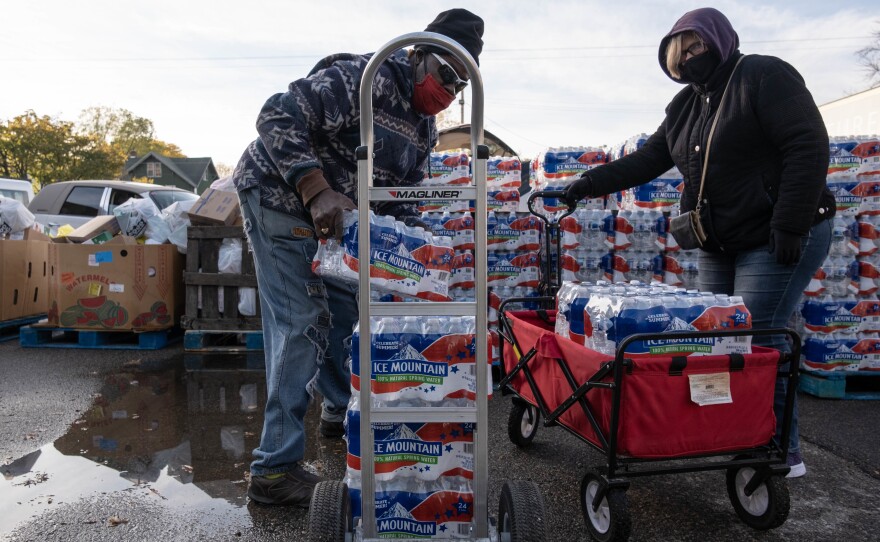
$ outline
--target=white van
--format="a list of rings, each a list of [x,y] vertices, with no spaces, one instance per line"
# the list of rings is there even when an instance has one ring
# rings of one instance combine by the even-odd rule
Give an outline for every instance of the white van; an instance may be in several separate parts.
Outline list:
[[[34,194],[33,187],[30,181],[0,178],[0,197],[10,198],[22,202],[26,207],[34,198]]]

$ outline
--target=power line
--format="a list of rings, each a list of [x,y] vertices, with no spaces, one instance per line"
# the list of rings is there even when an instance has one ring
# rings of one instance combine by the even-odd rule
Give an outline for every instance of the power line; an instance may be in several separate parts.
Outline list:
[[[547,145],[544,144],[517,133],[490,119],[488,117],[484,117],[485,120],[494,125],[508,132],[514,136],[525,140],[537,145],[546,147]]]
[[[159,62],[184,62],[188,61],[205,62],[219,62],[265,60],[280,60],[314,58],[324,58],[322,53],[309,54],[220,56],[190,57],[107,57],[85,58],[70,57],[24,58],[2,58],[3,61],[12,62]],[[612,45],[544,48],[540,47],[524,48],[484,49],[483,54],[514,52],[584,51],[588,50],[621,49],[655,49],[657,44],[650,45]],[[795,43],[806,42],[869,39],[874,36],[850,36],[815,38],[817,37],[768,40],[754,40],[742,39],[741,43],[752,44]],[[639,56],[637,55],[612,55],[604,54],[600,56]],[[535,59],[542,59],[548,57],[531,57]]]
[[[506,52],[543,51],[562,51],[581,50],[614,49],[657,48],[658,44],[650,45],[606,45],[571,47],[541,48],[519,48],[497,49],[484,49],[483,53]],[[863,39],[869,39],[875,36],[867,36],[826,37],[824,38],[800,38],[769,40],[760,40],[740,39],[740,43],[778,43],[801,42],[829,41]]]

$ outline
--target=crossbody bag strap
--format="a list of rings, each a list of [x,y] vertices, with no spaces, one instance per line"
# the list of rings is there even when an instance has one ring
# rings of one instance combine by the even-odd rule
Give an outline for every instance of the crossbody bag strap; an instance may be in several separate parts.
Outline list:
[[[711,145],[715,129],[722,112],[728,90],[733,77],[739,65],[745,57],[745,55],[739,58],[733,69],[724,89],[720,102],[711,126],[707,141],[701,177],[701,181],[696,208],[699,214],[703,199],[703,191],[707,170]]]

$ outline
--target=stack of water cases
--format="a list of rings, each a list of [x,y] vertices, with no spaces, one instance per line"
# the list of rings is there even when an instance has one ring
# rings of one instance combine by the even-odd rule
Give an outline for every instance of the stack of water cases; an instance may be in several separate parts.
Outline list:
[[[623,339],[635,333],[661,334],[670,331],[721,331],[751,329],[751,316],[741,297],[691,290],[659,283],[648,285],[634,281],[627,283],[598,282],[564,282],[557,295],[556,333],[594,350],[612,356]],[[738,337],[704,337],[685,339],[665,339],[634,342],[627,349],[627,356],[751,354],[751,336]]]
[[[803,368],[817,371],[880,371],[880,302],[877,295],[880,282],[880,176],[880,139],[876,136],[832,137],[827,182],[837,201],[837,212],[833,224],[830,253],[804,293],[800,323],[804,341]]]
[[[375,215],[371,210],[369,216],[369,227],[371,243],[370,272],[371,296],[374,291],[378,298],[384,300],[396,300],[405,299],[435,301],[450,301],[449,289],[454,253],[451,239],[435,235],[421,228],[407,225],[390,216]],[[356,209],[343,214],[343,234],[341,243],[333,239],[321,239],[311,270],[322,276],[331,276],[352,284],[357,284],[359,268],[358,253],[358,215]]]
[[[606,267],[612,265],[610,249],[607,244],[607,229],[613,227],[613,213],[617,208],[615,198],[600,197],[579,202],[575,214],[559,221],[562,237],[562,247],[553,247],[551,253],[540,255],[550,260],[549,269],[556,269],[556,258],[562,258],[561,266],[564,280],[599,280],[605,278]],[[532,163],[530,183],[534,191],[564,190],[586,171],[607,162],[609,157],[604,149],[593,147],[579,146],[575,147],[552,147],[541,152]],[[536,211],[551,218],[568,210],[565,202],[550,197],[536,202]],[[554,277],[547,277],[548,283]]]
[[[493,348],[490,357],[497,364],[500,344],[497,328],[498,320],[497,309],[502,299],[535,296],[539,278],[541,221],[528,213],[517,212],[522,174],[522,164],[518,157],[496,157],[487,160],[487,212],[489,312],[490,342]],[[448,238],[454,250],[449,296],[454,301],[474,301],[474,202],[432,200],[423,202],[419,205],[422,221],[430,226],[435,236]],[[470,158],[464,150],[452,150],[432,154],[423,183],[424,186],[439,187],[471,184]]]
[[[347,467],[345,482],[349,488],[354,518],[361,516],[361,495],[360,390],[362,373],[359,346],[361,340],[369,340],[371,346],[372,384],[372,407],[475,407],[476,397],[475,318],[471,317],[440,316],[436,317],[409,316],[405,317],[371,317],[371,337],[363,337],[356,328],[352,340],[352,397],[346,419]],[[374,423],[374,460],[377,533],[380,538],[468,538],[472,532],[474,495],[472,484],[474,473],[474,425],[470,423]]]
[[[599,198],[582,200],[573,214],[561,220],[562,244],[549,258],[561,257],[562,277],[564,281],[596,281],[623,282],[635,280],[645,283],[655,281],[690,289],[696,288],[698,260],[696,251],[681,251],[671,235],[667,235],[669,218],[678,214],[683,181],[677,169],[673,168],[656,179],[628,191]],[[534,188],[540,190],[563,190],[585,172],[604,163],[634,152],[647,141],[647,135],[641,133],[612,148],[607,154],[599,148],[585,147],[549,149],[540,154],[533,164],[535,172],[531,180]],[[565,211],[565,203],[546,199],[543,204],[543,212],[551,213]]]

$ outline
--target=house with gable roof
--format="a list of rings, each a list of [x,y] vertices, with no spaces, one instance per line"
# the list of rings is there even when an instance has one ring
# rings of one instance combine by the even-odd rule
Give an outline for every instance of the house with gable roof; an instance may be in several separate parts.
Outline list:
[[[167,186],[173,186],[200,194],[210,186],[213,181],[219,177],[211,157],[197,158],[170,158],[154,152],[150,152],[142,156],[136,156],[130,155],[124,166],[123,173],[123,180],[146,177],[152,179],[155,184]]]

